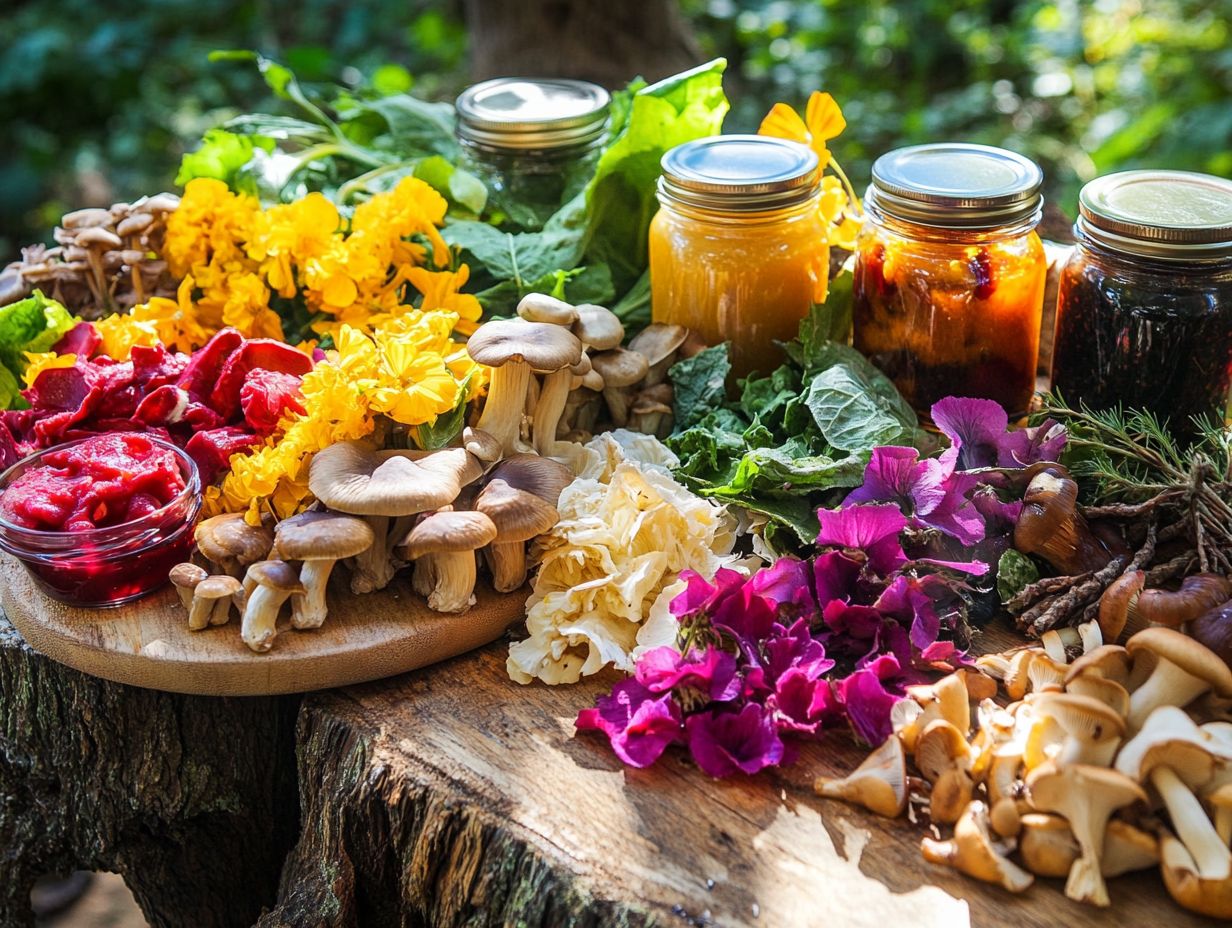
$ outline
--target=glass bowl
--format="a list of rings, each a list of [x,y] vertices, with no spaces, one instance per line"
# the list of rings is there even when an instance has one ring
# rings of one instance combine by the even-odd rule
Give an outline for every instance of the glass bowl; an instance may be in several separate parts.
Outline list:
[[[186,487],[165,506],[140,518],[118,525],[84,531],[55,531],[35,530],[10,523],[0,513],[0,549],[17,558],[42,590],[52,598],[71,605],[92,607],[115,606],[144,596],[166,585],[171,567],[190,558],[194,545],[194,529],[202,504],[201,482],[196,464],[182,449],[153,436],[141,435],[155,445],[174,453]],[[0,496],[21,475],[43,463],[47,455],[91,440],[87,438],[61,444],[29,456],[0,474]]]

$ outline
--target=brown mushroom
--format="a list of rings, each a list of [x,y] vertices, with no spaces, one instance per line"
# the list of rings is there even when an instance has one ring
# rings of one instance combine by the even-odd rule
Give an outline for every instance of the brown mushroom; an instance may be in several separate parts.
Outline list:
[[[1191,636],[1217,655],[1227,664],[1232,664],[1232,600],[1207,611],[1195,619],[1191,624],[1188,631]]]
[[[272,528],[265,524],[255,526],[248,524],[244,513],[226,513],[202,521],[195,529],[195,540],[200,553],[225,574],[239,578],[244,568],[267,557],[273,545],[274,535]]]
[[[1232,696],[1232,670],[1213,652],[1187,635],[1170,628],[1154,627],[1139,632],[1128,640],[1125,647],[1136,663],[1140,654],[1150,654],[1153,665],[1149,677],[1131,692],[1128,726],[1131,733],[1141,728],[1149,715],[1159,706],[1185,706],[1210,689],[1222,696]]]
[[[1098,570],[1111,560],[1108,550],[1091,531],[1077,505],[1077,483],[1054,467],[1041,470],[1030,480],[1023,498],[1023,507],[1014,531],[1014,546],[1020,551],[1041,556],[1063,574],[1075,575]]]
[[[1034,877],[1008,858],[1007,849],[995,843],[990,830],[987,806],[982,801],[972,801],[956,823],[953,838],[945,842],[925,837],[921,843],[922,854],[928,862],[947,866],[974,878],[999,885],[1011,892],[1023,892],[1033,883]]]
[[[543,293],[529,293],[517,305],[517,316],[530,322],[547,323],[568,327],[578,319],[577,309],[571,304]]]
[[[497,539],[497,527],[489,517],[480,512],[443,510],[421,518],[404,540],[406,558],[414,563],[413,588],[427,599],[429,608],[439,612],[458,613],[466,611],[475,601],[474,592],[476,581],[476,552]]]
[[[277,633],[276,628],[277,619],[282,606],[292,595],[304,593],[303,588],[294,569],[283,561],[267,560],[250,565],[245,575],[244,586],[246,594],[246,604],[243,612],[241,634],[242,640],[253,651],[261,653],[269,650]]]
[[[512,592],[524,584],[527,576],[526,555],[526,542],[551,529],[560,518],[555,506],[530,491],[517,488],[499,476],[494,476],[485,485],[474,501],[475,510],[487,516],[497,527],[497,535],[487,549],[489,566],[492,573],[493,585],[498,592]]]
[[[665,382],[667,375],[667,371],[675,359],[678,350],[689,336],[689,330],[681,326],[652,323],[631,339],[627,348],[643,355],[648,363],[648,371],[642,385],[646,387]]]
[[[971,751],[965,735],[947,721],[937,720],[925,727],[917,740],[914,752],[914,761],[924,777],[933,785],[930,800],[930,819],[936,823],[947,824],[956,822],[970,801],[974,786],[971,776]]]
[[[208,576],[195,586],[189,612],[188,623],[189,630],[200,630],[212,625],[224,625],[229,621],[230,611],[236,596],[243,590],[240,581],[233,577],[225,575]]]
[[[602,376],[604,382],[603,395],[613,423],[621,428],[627,424],[630,402],[633,396],[632,386],[642,380],[647,375],[648,365],[644,356],[635,351],[619,348],[614,349],[592,356],[592,363],[596,372]]]
[[[646,434],[654,435],[662,439],[667,437],[671,432],[674,420],[673,402],[674,398],[674,389],[670,383],[664,383],[642,389],[635,397],[629,409],[628,428]]]
[[[206,579],[209,575],[207,571],[194,563],[180,563],[170,569],[168,579],[176,589],[181,602],[186,609],[190,608],[193,598],[193,592],[197,584]]]
[[[292,597],[292,626],[300,630],[322,626],[328,611],[326,593],[329,579],[336,561],[361,555],[373,546],[375,539],[372,529],[363,519],[334,512],[306,511],[279,522],[275,535],[274,556],[283,560],[301,562],[300,582],[305,591]]]
[[[592,304],[582,304],[576,307],[577,319],[573,325],[573,333],[587,348],[602,352],[618,348],[624,339],[624,328],[618,317],[608,309]]]
[[[1232,593],[1232,587],[1226,578],[1212,573],[1199,573],[1185,577],[1176,591],[1157,589],[1144,589],[1138,596],[1134,611],[1145,622],[1176,628],[1194,620],[1209,610],[1228,600]]]
[[[880,815],[897,818],[905,810],[908,797],[908,782],[905,751],[899,738],[892,736],[873,752],[848,776],[841,778],[818,777],[814,781],[814,791],[821,797],[848,801],[862,806]]]

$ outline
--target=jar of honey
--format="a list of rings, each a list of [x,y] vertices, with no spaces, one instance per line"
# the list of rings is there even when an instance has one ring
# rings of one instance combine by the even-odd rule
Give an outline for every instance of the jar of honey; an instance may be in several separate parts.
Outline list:
[[[857,242],[853,312],[853,343],[892,379],[920,416],[926,420],[933,403],[949,394],[994,399],[1014,417],[1024,414],[1033,395],[1047,263],[1042,243],[1034,230],[1042,213],[1041,170],[1031,160],[1009,151],[974,144],[946,143],[908,147],[891,152],[876,160],[865,201],[866,221]]]
[[[1232,377],[1232,181],[1188,172],[1153,170],[1120,172],[1091,181],[1080,191],[1075,251],[1061,273],[1052,371],[1053,386],[1069,404],[1084,403],[1099,410],[1120,406],[1150,410],[1168,422],[1174,433],[1185,439],[1195,433],[1193,418],[1201,415],[1216,422],[1224,418]]]
[[[463,149],[462,164],[480,178],[489,189],[488,218],[511,230],[538,230],[564,203],[583,190],[591,177],[608,130],[610,95],[600,86],[581,80],[553,79],[496,78],[468,87],[456,100],[457,121],[455,133]]]
[[[664,154],[658,192],[660,208],[650,226],[649,253],[653,321],[685,326],[697,332],[707,343],[729,342],[733,369],[737,376],[772,370],[784,361],[776,341],[791,341],[812,304],[825,297],[829,266],[826,223],[819,209],[820,175],[817,155],[803,144],[767,136],[735,135],[704,138],[679,145]]]

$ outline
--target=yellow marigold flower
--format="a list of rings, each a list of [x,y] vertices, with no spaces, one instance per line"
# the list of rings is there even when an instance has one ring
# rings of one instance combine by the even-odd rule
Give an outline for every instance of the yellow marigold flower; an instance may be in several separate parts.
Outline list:
[[[426,310],[446,310],[454,313],[469,325],[459,327],[459,331],[468,335],[473,332],[482,314],[482,307],[474,295],[459,292],[469,279],[469,267],[463,263],[456,272],[446,271],[434,272],[422,267],[411,267],[406,270],[407,280],[423,295],[422,308]]]
[[[214,260],[231,260],[241,253],[238,247],[250,218],[260,210],[254,198],[232,193],[222,181],[198,177],[187,184],[178,208],[168,216],[166,235],[162,252],[173,274],[182,277]]]
[[[253,273],[236,273],[228,278],[224,289],[225,299],[222,309],[222,321],[224,325],[234,327],[246,338],[270,338],[285,341],[280,318],[269,306],[270,293],[259,276]]]
[[[367,392],[370,409],[387,415],[395,421],[407,425],[419,425],[433,422],[438,416],[452,410],[458,401],[459,385],[444,363],[440,355],[415,355],[403,346],[394,346],[386,354],[386,361],[392,375],[381,380],[381,385]]]
[[[296,296],[298,285],[294,268],[324,253],[332,247],[341,222],[337,208],[321,193],[311,193],[295,202],[275,206],[253,215],[244,246],[248,257],[259,263],[260,271],[272,289],[285,298]]]
[[[25,352],[24,354],[27,364],[23,377],[26,388],[31,387],[43,371],[51,369],[70,368],[76,365],[77,355],[73,353],[59,354],[52,352],[41,353]]]
[[[356,207],[352,221],[352,232],[366,232],[395,239],[392,264],[421,264],[423,256],[423,249],[405,240],[416,234],[420,234],[427,238],[432,247],[434,262],[439,268],[449,261],[449,249],[439,232],[439,226],[444,220],[448,205],[444,197],[428,184],[418,178],[405,177],[392,190],[375,196]]]

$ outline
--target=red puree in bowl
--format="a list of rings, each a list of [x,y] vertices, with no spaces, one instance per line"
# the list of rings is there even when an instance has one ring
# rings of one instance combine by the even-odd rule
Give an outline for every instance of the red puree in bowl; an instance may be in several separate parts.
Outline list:
[[[147,516],[173,501],[186,487],[175,453],[140,434],[106,434],[46,455],[43,464],[23,473],[0,496],[0,516],[15,525],[34,530],[76,532],[116,526]]]

